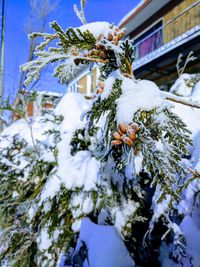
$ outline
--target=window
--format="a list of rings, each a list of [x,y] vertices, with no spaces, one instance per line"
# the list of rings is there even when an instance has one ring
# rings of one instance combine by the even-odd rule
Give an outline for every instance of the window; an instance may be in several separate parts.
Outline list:
[[[163,45],[163,40],[162,25],[162,21],[160,21],[157,23],[152,27],[144,33],[134,40],[135,50],[135,58],[137,59],[141,58],[155,50]]]

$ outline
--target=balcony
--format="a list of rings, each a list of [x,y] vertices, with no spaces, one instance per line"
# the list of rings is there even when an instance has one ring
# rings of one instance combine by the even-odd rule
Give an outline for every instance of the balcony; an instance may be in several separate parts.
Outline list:
[[[154,59],[164,54],[194,37],[200,34],[200,0],[194,3],[188,7],[180,11],[180,7],[174,9],[155,25],[148,30],[139,37],[134,40],[135,50],[135,61],[132,68],[136,69],[144,65]]]

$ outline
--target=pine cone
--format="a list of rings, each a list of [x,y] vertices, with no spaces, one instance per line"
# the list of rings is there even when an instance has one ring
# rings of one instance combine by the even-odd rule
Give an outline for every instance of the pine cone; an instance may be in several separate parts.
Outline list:
[[[111,34],[108,35],[108,40],[111,41],[113,40],[113,35]]]
[[[122,137],[118,132],[114,132],[113,135],[113,137],[117,140],[121,140],[122,138]]]
[[[119,40],[118,36],[114,36],[113,41],[115,45],[118,45]]]
[[[113,140],[112,143],[114,145],[121,145],[122,143],[122,141],[118,140]]]
[[[127,133],[128,137],[133,141],[135,141],[137,136],[136,137],[136,133],[134,132],[129,132],[131,133]]]
[[[128,137],[125,135],[122,136],[122,141],[126,144],[131,147],[131,145],[132,147],[134,143],[133,140],[132,140]]]
[[[103,91],[103,87],[102,89],[101,87],[97,89],[96,94],[100,94],[103,93],[104,89]]]
[[[114,34],[117,35],[119,31],[119,29],[117,27],[114,31]]]
[[[72,55],[77,56],[79,55],[78,49],[76,47],[72,47],[71,50]]]
[[[137,133],[139,131],[139,127],[137,123],[132,123],[131,126],[135,133]]]
[[[104,35],[102,33],[100,36],[99,34],[98,40],[100,40],[104,39]]]
[[[139,129],[139,127],[136,123],[128,124],[122,123],[118,125],[118,131],[114,132],[113,135],[113,137],[116,139],[111,143],[116,144],[122,144],[122,142],[126,144],[131,147],[134,145],[134,141],[135,141],[137,137],[137,133]],[[119,141],[121,142],[118,142]]]
[[[119,127],[119,133],[125,134],[126,133],[128,129],[128,125],[124,123],[120,123],[122,124],[119,124],[118,129]]]
[[[96,49],[103,51],[105,50],[105,47],[101,44],[97,44],[96,47]]]
[[[126,33],[125,29],[123,32],[121,32],[118,36],[120,41],[122,38],[123,38]]]

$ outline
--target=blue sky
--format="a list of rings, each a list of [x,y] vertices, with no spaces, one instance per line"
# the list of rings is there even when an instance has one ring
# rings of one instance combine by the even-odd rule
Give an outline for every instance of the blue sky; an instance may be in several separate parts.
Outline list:
[[[20,75],[19,70],[20,65],[26,62],[29,47],[28,42],[27,35],[25,31],[25,26],[29,13],[29,0],[6,0],[6,28],[5,59],[5,95],[12,94],[17,90]],[[106,21],[117,24],[123,16],[127,14],[132,8],[138,4],[139,0],[88,0],[86,8],[86,17],[88,22],[99,21]],[[79,5],[79,0],[61,0],[57,9],[51,14],[50,21],[57,20],[62,27],[66,28],[70,26],[80,26],[81,24],[77,18],[73,10],[73,5],[74,3]],[[49,78],[50,74],[48,71],[42,78],[40,83],[38,85],[38,90],[44,90],[66,92],[66,86],[60,86],[55,78]]]

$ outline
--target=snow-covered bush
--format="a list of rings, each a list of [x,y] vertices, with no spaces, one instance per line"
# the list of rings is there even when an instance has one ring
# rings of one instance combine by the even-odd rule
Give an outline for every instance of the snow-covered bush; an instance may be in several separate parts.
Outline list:
[[[199,86],[200,78],[200,74],[190,74],[184,73],[179,77],[171,88],[170,91],[171,92],[178,95],[183,96],[189,97],[190,96],[194,94],[198,95],[199,97],[199,93],[197,93],[197,88],[196,90],[195,86]]]
[[[189,107],[181,104],[175,103],[173,110],[185,123],[192,134],[193,146],[189,146],[190,153],[190,157],[183,160],[183,164],[193,172],[193,174],[190,173],[187,177],[187,181],[188,185],[183,191],[181,195],[181,199],[178,205],[178,212],[183,218],[180,224],[180,229],[184,234],[186,242],[186,256],[183,260],[183,266],[199,266],[200,258],[200,249],[197,241],[199,237],[200,233],[200,224],[199,215],[200,209],[199,202],[200,182],[199,178],[200,166],[200,110],[195,108]],[[200,97],[199,84],[199,80],[200,76],[198,72],[197,74],[182,74],[177,80],[174,84],[171,89],[175,94],[180,94],[180,91],[182,91],[182,95],[188,100],[199,101]],[[162,244],[161,251],[161,261],[163,267],[174,266],[180,267],[180,265],[174,263],[168,256],[169,248]],[[187,97],[183,92],[187,92],[188,88],[188,84],[191,91],[187,93]],[[192,180],[196,174],[197,179]]]
[[[54,74],[63,82],[70,78],[82,66],[94,62],[100,66],[100,87],[92,100],[86,100],[83,96],[73,93],[66,94],[51,115],[38,119],[32,126],[32,139],[26,140],[27,126],[21,121],[17,122],[1,134],[0,157],[1,182],[0,189],[1,194],[0,203],[2,207],[0,225],[2,230],[0,252],[1,265],[25,267],[29,266],[48,267],[57,265],[64,254],[66,266],[116,267],[147,266],[159,266],[159,261],[171,260],[183,262],[186,253],[184,233],[179,226],[182,218],[180,210],[182,194],[187,194],[190,183],[196,183],[196,171],[190,173],[189,161],[182,158],[191,156],[188,149],[191,145],[190,132],[181,118],[173,111],[173,107],[162,95],[161,91],[153,82],[136,80],[132,71],[134,52],[131,41],[122,39],[125,31],[107,23],[92,23],[75,29],[69,28],[64,32],[56,22],[52,24],[55,34],[32,33],[31,38],[44,37],[44,42],[37,47],[35,60],[24,65],[22,69],[28,71],[26,86],[39,76],[40,72],[50,62],[61,61],[56,68]],[[160,258],[159,250],[166,245],[167,256]],[[59,41],[56,47],[48,47],[50,42],[58,37]],[[104,237],[105,247],[101,237]]]

